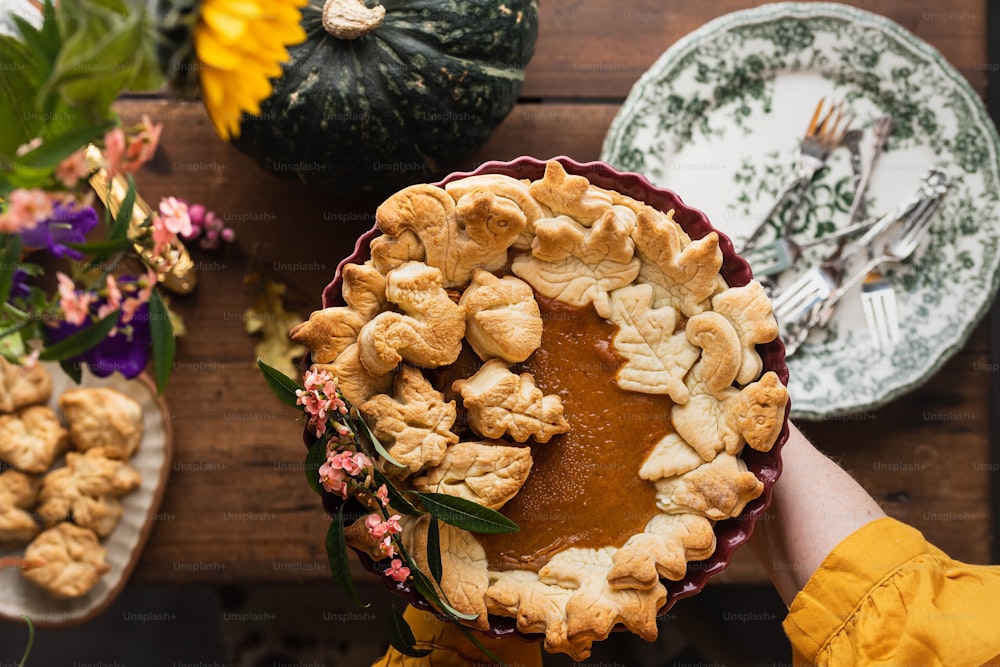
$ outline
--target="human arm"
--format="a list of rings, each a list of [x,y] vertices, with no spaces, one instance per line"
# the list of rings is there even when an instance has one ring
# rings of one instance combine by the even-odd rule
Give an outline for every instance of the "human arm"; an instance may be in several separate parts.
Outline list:
[[[828,554],[845,538],[866,524],[887,515],[866,491],[845,471],[815,448],[795,425],[790,423],[789,438],[781,450],[782,474],[773,490],[771,505],[764,519],[757,522],[750,545],[756,557],[770,576],[775,587],[785,603],[789,605]]]

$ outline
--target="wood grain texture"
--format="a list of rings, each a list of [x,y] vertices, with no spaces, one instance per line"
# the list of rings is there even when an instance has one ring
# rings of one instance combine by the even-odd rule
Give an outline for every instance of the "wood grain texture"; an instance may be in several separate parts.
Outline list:
[[[174,376],[166,395],[174,419],[175,457],[166,499],[136,576],[139,580],[165,582],[329,581],[323,538],[329,522],[303,478],[301,428],[294,411],[274,400],[254,368],[254,340],[243,331],[254,293],[244,279],[251,266],[287,285],[287,307],[303,317],[319,306],[320,293],[340,259],[350,252],[358,235],[372,225],[380,195],[345,196],[271,176],[216,137],[200,105],[136,97],[119,102],[118,109],[127,122],[147,114],[166,125],[159,153],[137,176],[140,193],[151,202],[170,194],[201,202],[221,215],[237,231],[237,246],[217,254],[193,249],[200,284],[192,295],[173,298],[172,305],[185,319],[189,333],[179,344]],[[1000,472],[990,458],[988,388],[997,369],[990,364],[988,330],[985,324],[978,328],[967,345],[922,387],[878,410],[827,422],[802,422],[803,429],[820,447],[850,470],[891,514],[915,525],[931,540],[960,559],[987,563],[990,553],[989,483]],[[527,154],[542,158],[564,154],[579,160],[598,159],[603,137],[632,83],[671,43],[708,20],[752,3],[636,0],[632,2],[544,0],[537,55],[530,66],[522,104],[518,105],[492,138],[464,167]],[[902,2],[853,3],[887,15],[935,46],[982,92],[985,84],[985,7],[982,1],[961,0],[943,10],[932,1]],[[762,582],[766,576],[744,550],[716,582]]]
[[[698,0],[636,0],[624,3],[613,0],[546,0],[540,4],[539,36],[534,57],[528,68],[523,96],[540,98],[624,98],[636,80],[670,45],[707,22],[728,13],[757,5],[741,0],[720,0],[713,2]],[[979,91],[985,87],[985,36],[986,4],[984,0],[956,0],[946,3],[930,0],[907,2],[896,0],[855,1],[844,3],[888,17],[937,48]]]

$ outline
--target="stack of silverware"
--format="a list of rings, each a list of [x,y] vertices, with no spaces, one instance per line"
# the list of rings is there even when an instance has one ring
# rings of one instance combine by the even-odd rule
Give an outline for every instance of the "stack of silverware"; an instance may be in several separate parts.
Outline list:
[[[736,243],[737,251],[748,260],[756,277],[770,293],[779,330],[789,356],[795,353],[811,331],[828,326],[838,304],[860,284],[860,297],[868,329],[877,348],[888,351],[901,339],[894,285],[881,270],[885,265],[907,261],[916,251],[949,185],[949,177],[939,169],[929,169],[911,196],[886,213],[872,217],[866,215],[865,196],[874,168],[892,131],[894,119],[886,114],[872,121],[872,145],[866,161],[859,146],[864,133],[851,127],[855,120],[840,103],[829,105],[820,99],[800,143],[793,174],[770,209],[746,238]],[[794,238],[795,223],[811,182],[833,152],[842,147],[849,149],[855,176],[853,200],[843,220],[834,231],[802,242]],[[825,245],[830,248],[818,261],[804,265],[805,249]],[[780,289],[778,277],[794,271],[800,275]],[[764,242],[768,232],[776,227],[777,233],[770,241]],[[773,224],[780,211],[781,224]]]

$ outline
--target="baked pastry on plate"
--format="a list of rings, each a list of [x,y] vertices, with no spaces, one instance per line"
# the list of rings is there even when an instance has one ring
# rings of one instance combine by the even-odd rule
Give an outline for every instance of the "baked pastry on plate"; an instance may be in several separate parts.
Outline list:
[[[293,331],[293,338],[311,349],[314,370],[327,370],[401,468],[383,463],[380,469],[404,488],[454,495],[501,512],[520,527],[517,533],[481,536],[443,523],[438,536],[442,557],[441,591],[455,610],[476,616],[471,627],[543,636],[546,649],[585,659],[592,645],[620,625],[650,641],[657,635],[656,617],[727,564],[733,548],[746,539],[778,473],[778,448],[786,435],[787,373],[770,303],[728,241],[671,193],[655,189],[639,176],[559,158],[544,164],[529,159],[485,165],[477,174],[451,176],[442,185],[416,184],[393,195],[376,210],[377,229],[364,236],[325,294],[326,306]],[[427,516],[401,519],[405,547],[425,572],[429,521]]]

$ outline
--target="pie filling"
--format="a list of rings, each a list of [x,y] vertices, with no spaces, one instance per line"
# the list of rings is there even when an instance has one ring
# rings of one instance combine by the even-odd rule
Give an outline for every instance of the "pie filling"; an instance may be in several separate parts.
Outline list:
[[[610,345],[618,327],[597,315],[592,307],[578,308],[535,294],[545,324],[541,347],[512,371],[531,373],[542,392],[561,396],[570,430],[544,443],[531,442],[533,467],[520,491],[499,511],[521,527],[517,533],[476,536],[485,548],[490,570],[525,569],[539,571],[553,555],[570,547],[621,547],[631,535],[643,532],[647,522],[657,514],[655,484],[639,478],[638,471],[654,444],[672,430],[669,419],[671,403],[670,398],[624,391],[614,383],[621,360]],[[624,456],[619,443],[632,443],[633,456]]]

